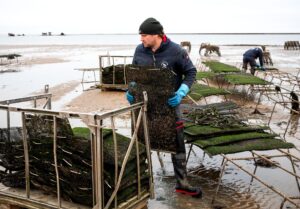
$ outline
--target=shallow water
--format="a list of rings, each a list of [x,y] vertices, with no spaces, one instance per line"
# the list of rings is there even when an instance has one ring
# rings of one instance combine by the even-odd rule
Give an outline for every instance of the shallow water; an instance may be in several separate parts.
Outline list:
[[[25,58],[36,57],[57,57],[62,58],[67,62],[48,64],[43,64],[7,66],[0,66],[2,68],[12,67],[21,71],[14,73],[0,73],[0,90],[1,100],[22,97],[42,90],[45,84],[49,84],[50,88],[59,84],[74,80],[81,80],[82,73],[73,69],[78,68],[83,68],[98,67],[98,54],[106,54],[108,50],[111,55],[132,55],[134,48],[130,47],[121,49],[105,47],[77,47],[47,46],[49,47],[15,48],[15,52],[24,54]],[[206,155],[203,158],[203,153],[201,149],[195,147],[188,162],[188,168],[192,175],[190,175],[190,182],[194,185],[199,185],[203,189],[204,195],[202,199],[197,199],[174,193],[175,181],[171,159],[169,154],[161,154],[164,167],[162,168],[158,160],[157,153],[152,153],[156,198],[149,201],[148,209],[166,208],[183,209],[190,208],[214,208],[211,204],[218,182],[222,159],[220,156],[210,157]],[[282,198],[255,180],[250,185],[251,177],[233,165],[229,163],[224,175],[222,181],[216,200],[215,206],[220,206],[228,208],[243,208],[247,209],[262,208],[279,208]],[[299,191],[296,184],[295,178],[277,168],[268,168],[258,167],[256,174],[265,181],[277,188],[281,191],[292,196],[299,195]],[[270,46],[269,49],[273,58],[275,67],[282,69],[296,75],[297,69],[300,65],[299,52],[293,51],[285,51],[279,46]],[[241,54],[250,47],[221,46],[222,57],[220,58],[214,55],[212,57],[221,61],[238,66],[241,61]],[[290,117],[289,111],[280,106],[278,106],[270,124],[271,128],[277,133],[284,134],[287,123]],[[294,117],[286,135],[286,140],[292,142],[298,147],[300,146],[299,141],[300,137],[299,124],[299,117]],[[53,102],[53,110],[61,110],[65,104],[82,92],[81,86],[79,85],[69,92],[65,92],[64,96],[59,100]],[[122,118],[117,120],[118,131],[126,135],[130,134],[130,122]],[[289,159],[277,158],[273,159],[289,170],[293,170],[292,169]],[[273,107],[271,102],[264,98],[262,103],[270,108],[262,118],[266,124],[270,111]],[[198,53],[199,45],[196,44],[192,46],[191,58],[195,62],[199,58]],[[253,161],[241,161],[240,163],[253,173],[255,167]],[[0,111],[0,127],[6,127],[5,113]],[[20,115],[12,115],[12,119],[13,125],[21,125],[17,121]],[[227,156],[236,157],[252,156],[246,152]],[[78,126],[83,123],[75,120],[71,122],[72,126]],[[276,151],[258,152],[264,154],[278,154],[277,150]],[[291,152],[300,158],[299,151],[292,149]],[[299,173],[299,162],[294,162],[297,173]],[[284,207],[295,208],[290,203],[286,203]],[[259,117],[254,114],[253,118]],[[217,99],[211,99],[212,102]]]
[[[87,45],[137,45],[139,42],[139,34],[102,34],[78,35],[54,36],[27,35],[25,36],[8,37],[7,35],[0,34],[0,45],[43,45],[47,44],[58,45],[76,45],[80,44]],[[285,41],[292,40],[300,40],[300,34],[168,34],[166,35],[179,44],[182,41],[190,41],[194,45],[199,45],[204,42],[205,43],[209,42],[210,43],[221,45],[238,44],[252,44],[279,45],[283,45]]]

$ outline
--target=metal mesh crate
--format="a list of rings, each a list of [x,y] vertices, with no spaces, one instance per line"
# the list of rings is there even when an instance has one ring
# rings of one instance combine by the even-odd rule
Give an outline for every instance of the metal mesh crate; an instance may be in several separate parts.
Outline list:
[[[115,56],[105,55],[101,55],[99,56],[100,76],[100,88],[103,90],[107,90],[111,89],[116,90],[123,90],[127,89],[126,72],[126,66],[131,65],[133,56]]]

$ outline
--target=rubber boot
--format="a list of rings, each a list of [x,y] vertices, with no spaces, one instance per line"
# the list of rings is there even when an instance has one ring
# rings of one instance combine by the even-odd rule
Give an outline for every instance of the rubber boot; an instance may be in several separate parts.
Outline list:
[[[202,192],[200,188],[190,186],[188,183],[187,179],[186,160],[186,154],[184,141],[183,122],[179,120],[177,120],[176,125],[176,154],[172,154],[171,156],[173,164],[176,181],[177,181],[175,190],[176,192],[188,195],[195,197],[202,197]]]
[[[175,190],[178,194],[179,193],[192,196],[192,197],[196,197],[200,198],[202,197],[202,193],[201,188],[197,187],[194,187],[189,184],[187,178],[186,164],[185,153],[180,153],[178,154],[172,154],[172,160],[174,168],[175,177],[177,182],[176,185]]]
[[[251,74],[254,75],[255,73],[255,68],[251,67],[250,70]]]
[[[247,70],[247,63],[243,63],[243,64],[242,68],[245,73]]]
[[[185,194],[183,195],[187,195],[197,198],[201,198],[202,196],[202,191],[200,187],[194,187],[188,184],[189,183],[183,184],[178,184],[178,182],[175,188],[175,191],[178,193]]]

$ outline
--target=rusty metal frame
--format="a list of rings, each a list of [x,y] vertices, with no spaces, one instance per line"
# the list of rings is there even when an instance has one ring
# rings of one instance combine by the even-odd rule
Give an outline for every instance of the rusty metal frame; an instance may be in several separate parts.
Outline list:
[[[81,71],[83,72],[82,74],[82,78],[81,83],[93,83],[97,84],[95,83],[100,82],[96,80],[96,75],[95,71],[97,71],[100,69],[98,68],[77,68],[73,70]],[[94,80],[92,81],[85,81],[84,79],[86,71],[87,72],[93,72]]]
[[[292,114],[300,114],[300,111],[294,110],[286,105],[297,102],[296,103],[300,104],[300,101],[296,101],[289,95],[293,92],[300,96],[300,68],[296,76],[289,73],[276,71],[277,72],[265,72],[262,79],[263,79],[271,83],[267,85],[249,85],[247,92],[247,94],[251,94],[258,93],[259,95],[253,113],[259,113],[258,106],[260,103],[263,96],[267,97],[267,99],[273,101],[274,104],[268,124],[269,125],[271,120],[277,104],[281,105],[285,108],[289,109]],[[290,118],[286,127],[283,137],[285,139],[287,131],[291,122],[291,118]],[[288,86],[284,85],[285,82],[289,84]],[[234,85],[234,90],[237,85]],[[229,83],[227,87],[229,89]],[[258,74],[258,71],[255,72]],[[276,95],[276,98],[273,96]]]
[[[51,108],[51,102],[52,94],[48,93],[49,87],[48,85],[45,85],[45,94],[41,94],[33,96],[26,97],[14,99],[0,101],[0,105],[6,105],[8,106],[12,104],[27,102],[33,101],[33,107],[36,108],[37,106],[37,101],[40,100],[46,99],[45,103],[42,108],[44,109],[46,108],[50,110]],[[6,109],[7,113],[6,115],[7,123],[7,132],[8,140],[10,140],[10,110],[12,110],[15,108],[11,107]]]
[[[294,205],[298,208],[300,208],[300,203],[293,201],[296,199],[300,200],[300,182],[299,183],[300,176],[296,172],[294,160],[299,161],[300,159],[294,155],[290,153],[281,149],[276,149],[283,154],[279,155],[273,155],[263,156],[254,151],[250,151],[253,157],[233,158],[229,158],[224,154],[220,154],[223,158],[218,184],[215,195],[212,200],[212,204],[213,204],[217,195],[218,191],[220,187],[222,177],[225,171],[227,164],[230,163],[236,166],[238,169],[243,171],[247,174],[252,177],[250,184],[250,186],[254,178],[255,179],[268,188],[279,195],[283,198],[280,208],[282,208],[287,201]],[[283,193],[277,189],[261,180],[258,176],[255,175],[258,166],[256,164],[253,173],[247,170],[243,167],[234,161],[245,160],[255,160],[259,158],[263,159],[276,166],[280,169],[289,174],[295,177],[296,185],[298,189],[299,193],[298,197],[290,197]],[[252,93],[256,91],[260,93],[255,109],[256,109],[263,95],[267,96],[268,99],[274,101],[274,105],[271,116],[269,120],[269,124],[277,104],[282,104],[287,109],[286,104],[296,101],[290,99],[286,94],[296,90],[297,84],[299,88],[299,78],[300,70],[295,78],[287,77],[289,79],[286,79],[292,87],[292,91],[284,87],[283,86],[283,82],[280,82],[280,88],[285,90],[288,93],[277,92],[270,87],[275,86],[273,83],[269,85],[256,86],[255,89],[251,84],[247,92],[251,89]],[[291,163],[293,171],[290,171],[276,164],[269,160],[269,158],[273,158],[276,157],[286,157]],[[280,93],[282,101],[278,101],[271,97],[271,94],[276,94]],[[188,161],[193,148],[193,144],[191,143],[187,156],[187,161]],[[284,139],[291,120],[289,119],[283,138]],[[300,114],[300,112],[293,110],[289,108],[293,113]],[[274,81],[275,77],[272,77],[271,81]],[[288,102],[283,99],[289,99]],[[274,133],[271,129],[269,130]],[[205,151],[203,158],[204,160]],[[299,151],[297,148],[295,150]]]
[[[0,101],[0,104],[5,105],[9,105],[17,103],[33,101],[34,103],[33,107],[36,108],[37,106],[37,100],[47,99],[46,100],[46,101],[44,105],[43,104],[43,109],[48,108],[46,109],[51,109],[51,100],[52,94],[48,93],[44,93],[46,94],[41,94],[33,96],[26,97],[15,99],[6,100]]]
[[[277,71],[271,72],[273,71],[267,72],[264,74],[264,78],[266,81],[268,76],[272,77],[271,78],[271,81],[275,80],[273,79],[278,79],[280,81],[279,85],[282,85],[282,83],[286,82],[290,84],[291,85],[299,85],[300,81],[300,68],[296,76],[286,72]]]
[[[300,114],[300,111],[295,110],[287,106],[287,104],[296,103],[300,104],[300,101],[296,101],[292,98],[286,95],[290,95],[291,91],[288,89],[279,86],[279,88],[284,90],[285,92],[275,90],[276,85],[272,85],[274,84],[267,86],[268,87],[264,86],[261,88],[253,88],[252,86],[252,92],[258,92],[259,94],[258,100],[256,104],[254,112],[258,110],[258,106],[261,100],[262,95],[263,96],[266,96],[268,100],[270,100],[274,102],[274,105],[272,109],[270,117],[268,123],[269,126],[270,124],[270,122],[275,111],[275,107],[279,104],[285,109],[285,108],[289,110],[293,114]],[[283,135],[284,140],[285,139],[287,131],[291,122],[291,116],[289,119]],[[272,96],[274,95],[278,96],[275,98]]]
[[[126,60],[134,58],[132,57],[134,56],[111,55],[99,55],[99,77],[100,85],[99,83],[100,88],[121,89],[127,89],[126,77],[126,73],[125,66],[127,64],[131,64],[131,62],[129,63],[126,62],[128,61]],[[124,72],[124,84],[115,84],[115,59],[123,59],[124,69],[123,74]],[[111,84],[107,84],[103,83],[103,74],[102,74],[104,66],[104,62],[106,59],[109,65],[110,65],[112,61],[113,69],[113,83]]]
[[[94,83],[94,86],[98,86],[96,85],[100,83],[100,82],[101,81],[97,80],[96,75],[96,71],[99,71],[99,68],[77,68],[73,70],[82,71],[82,76],[81,83],[83,91],[90,90],[84,88],[84,84],[89,83]],[[85,76],[87,72],[92,72],[93,74],[93,80],[85,80]]]
[[[252,184],[253,180],[254,179],[255,179],[263,185],[277,194],[283,198],[280,208],[282,208],[285,202],[287,201],[296,206],[296,208],[300,208],[300,203],[296,203],[293,199],[299,199],[300,201],[300,185],[299,181],[300,177],[296,172],[293,159],[300,160],[299,158],[281,149],[276,149],[280,152],[284,154],[280,155],[271,155],[265,156],[261,155],[254,151],[250,151],[253,157],[231,158],[228,157],[224,154],[220,154],[223,158],[221,166],[221,169],[218,182],[218,185],[215,192],[215,195],[213,196],[211,204],[214,204],[217,195],[219,190],[222,179],[222,177],[225,172],[227,164],[231,163],[232,164],[234,165],[239,169],[243,171],[251,177],[250,185]],[[269,163],[279,168],[289,174],[295,177],[295,178],[299,193],[299,196],[295,197],[290,197],[274,187],[274,186],[270,185],[262,180],[257,176],[255,175],[258,166],[256,164],[253,173],[242,166],[240,164],[236,163],[236,161],[247,160],[255,160],[260,158],[265,160]],[[293,170],[293,172],[290,171],[277,164],[270,160],[268,159],[272,158],[276,158],[274,157],[287,157],[291,162]]]
[[[133,208],[140,204],[145,205],[146,200],[150,197],[154,199],[154,191],[151,158],[149,135],[147,123],[147,95],[144,91],[144,102],[137,103],[130,106],[114,110],[101,114],[78,113],[74,112],[55,111],[32,108],[26,108],[14,107],[0,104],[0,110],[5,110],[9,112],[20,112],[22,115],[23,139],[25,162],[25,174],[26,184],[25,197],[7,192],[3,191],[0,191],[0,202],[4,202],[10,204],[15,204],[21,206],[25,206],[32,209],[39,208],[63,208],[59,182],[59,174],[56,151],[57,147],[57,137],[54,133],[53,140],[53,144],[54,164],[57,182],[57,205],[47,202],[42,202],[31,197],[30,182],[30,167],[27,137],[25,122],[26,113],[52,116],[54,121],[53,126],[53,132],[57,133],[57,125],[56,120],[58,117],[69,118],[75,118],[79,119],[83,117],[94,118],[94,123],[90,124],[86,124],[95,131],[91,135],[92,173],[93,197],[93,209],[102,209],[110,208],[114,200],[114,208],[118,209]],[[123,161],[120,172],[116,167],[115,170],[116,174],[115,185],[115,189],[108,202],[104,206],[104,190],[103,157],[103,140],[102,136],[103,122],[104,119],[110,119],[111,125],[113,132],[113,141],[117,143],[114,118],[121,114],[129,112],[134,110],[139,110],[139,114],[135,125],[134,132],[130,139],[130,143]],[[128,158],[134,144],[135,144],[138,149],[137,133],[141,125],[143,125],[145,137],[145,144],[147,157],[149,176],[149,191],[144,191],[138,190],[138,195],[121,204],[118,203],[116,194],[117,194],[122,178]],[[139,158],[137,158],[137,169],[140,170],[139,163]],[[141,184],[141,179],[139,175],[138,180],[139,189]],[[115,143],[114,148],[118,147]]]

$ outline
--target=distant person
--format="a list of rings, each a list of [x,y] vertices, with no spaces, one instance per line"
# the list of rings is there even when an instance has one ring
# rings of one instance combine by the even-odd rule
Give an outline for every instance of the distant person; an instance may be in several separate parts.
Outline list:
[[[258,48],[253,48],[255,49],[250,49],[246,51],[243,55],[243,68],[246,72],[247,68],[249,62],[250,66],[250,71],[253,76],[255,73],[256,68],[258,68],[264,71],[265,71],[265,68],[263,66],[263,53],[262,49]],[[259,61],[260,65],[257,64],[255,60],[257,60],[255,59],[259,58]]]
[[[148,18],[139,26],[139,32],[142,44],[139,44],[136,48],[133,59],[133,65],[142,66],[151,66],[162,69],[171,70],[176,74],[176,82],[175,87],[176,91],[174,96],[168,99],[167,103],[176,110],[176,142],[176,154],[171,154],[175,175],[177,182],[175,189],[176,192],[196,197],[202,197],[202,190],[198,187],[194,187],[189,184],[187,179],[186,160],[186,154],[183,129],[183,122],[180,117],[180,111],[179,106],[182,99],[186,96],[195,80],[196,73],[196,69],[190,59],[187,52],[180,45],[173,42],[164,34],[163,27],[160,22],[153,18]],[[133,104],[134,97],[127,91],[126,93],[128,102]],[[159,82],[159,78],[157,78],[157,82]]]

